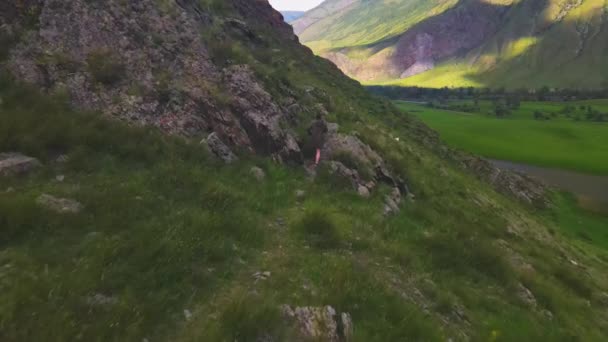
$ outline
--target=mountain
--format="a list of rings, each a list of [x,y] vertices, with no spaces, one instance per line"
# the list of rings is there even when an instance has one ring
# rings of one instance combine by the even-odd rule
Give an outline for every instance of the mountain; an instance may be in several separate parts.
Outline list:
[[[1,341],[372,341],[565,340],[602,341],[608,333],[608,254],[603,243],[604,218],[580,214],[572,198],[551,191],[525,176],[503,171],[480,158],[448,148],[436,133],[388,102],[372,96],[332,64],[299,43],[291,28],[266,0],[29,0],[0,2],[0,320]],[[316,145],[308,131],[318,115],[328,121],[319,167],[312,166]]]
[[[531,88],[544,86],[582,88],[599,87],[608,84],[608,64],[604,62],[608,52],[608,3],[603,0],[437,0],[427,1],[411,0],[379,1],[349,0],[328,0],[293,23],[299,37],[317,53],[333,61],[350,76],[367,83],[388,83],[431,87],[456,86],[524,87]]]
[[[303,16],[305,12],[301,11],[281,11],[281,13],[287,23],[290,23],[299,18]]]

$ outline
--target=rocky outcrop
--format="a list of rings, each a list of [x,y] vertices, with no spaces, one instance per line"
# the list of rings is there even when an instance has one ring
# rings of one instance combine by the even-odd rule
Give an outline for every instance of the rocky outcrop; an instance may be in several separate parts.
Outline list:
[[[195,0],[168,1],[161,7],[156,0],[133,1],[111,0],[101,2],[80,0],[39,0],[21,2],[20,6],[3,4],[0,13],[1,31],[17,31],[23,28],[27,16],[35,16],[36,26],[26,28],[35,32],[20,35],[21,40],[10,52],[6,67],[18,79],[38,86],[45,91],[67,93],[73,106],[82,109],[98,111],[133,124],[154,126],[167,133],[191,138],[203,136],[213,132],[228,145],[262,154],[275,156],[279,160],[297,160],[301,159],[298,145],[285,125],[281,125],[285,115],[252,71],[246,65],[218,65],[214,59],[215,50],[202,39],[202,33],[221,27],[214,40],[229,40],[229,35],[234,34],[244,41],[258,42],[259,38],[246,23],[234,18],[213,16]],[[235,1],[231,4],[238,12],[255,11],[259,17],[259,21],[272,26],[286,39],[296,40],[291,29],[265,1]],[[235,63],[222,58],[221,63]]]
[[[462,156],[461,162],[464,168],[472,172],[484,180],[493,185],[495,189],[504,194],[510,195],[525,203],[539,207],[547,207],[550,203],[547,194],[546,188],[539,182],[523,174],[499,169],[486,160],[482,158],[470,156]]]
[[[41,165],[37,159],[23,155],[19,153],[0,153],[0,176],[17,175],[22,175],[26,174],[30,172]]]
[[[79,213],[83,208],[82,204],[74,200],[70,199],[60,198],[47,194],[43,194],[37,198],[36,202],[41,206],[55,212],[62,214],[72,214]]]
[[[234,162],[238,160],[238,158],[231,150],[219,137],[216,133],[212,133],[202,142],[206,143],[206,144],[210,152],[224,162],[228,164]]]
[[[297,307],[293,308],[287,305],[283,305],[282,310],[284,317],[293,323],[297,331],[302,339],[307,340],[330,342],[345,342],[352,341],[353,335],[353,323],[351,317],[348,313],[338,313],[332,306],[318,307]]]
[[[383,158],[368,145],[362,142],[357,136],[335,133],[329,135],[323,148],[322,155],[329,160],[333,160],[332,169],[336,169],[340,173],[352,177],[356,190],[360,184],[366,186],[370,190],[379,182],[398,188],[405,193],[410,193],[407,185],[402,179],[392,174]],[[342,169],[354,168],[358,172],[346,172]],[[344,165],[345,162],[352,165]],[[336,161],[342,161],[337,164]]]

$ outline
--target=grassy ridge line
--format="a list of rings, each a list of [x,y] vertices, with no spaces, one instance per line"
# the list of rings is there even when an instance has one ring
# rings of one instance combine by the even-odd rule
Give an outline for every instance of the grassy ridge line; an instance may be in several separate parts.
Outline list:
[[[604,123],[574,122],[563,119],[552,120],[548,122],[533,120],[533,112],[539,110],[546,112],[560,111],[564,104],[538,103],[523,102],[521,109],[515,111],[512,118],[499,119],[479,113],[473,114],[447,111],[405,102],[397,102],[398,107],[417,116],[431,127],[439,132],[444,140],[454,146],[489,158],[521,162],[541,166],[554,167],[602,175],[608,175],[608,159],[604,156],[608,155],[608,125]],[[604,104],[605,101],[587,101],[580,104],[592,104],[603,111],[608,108],[597,104]],[[491,109],[489,103],[482,103],[482,113],[489,113]]]

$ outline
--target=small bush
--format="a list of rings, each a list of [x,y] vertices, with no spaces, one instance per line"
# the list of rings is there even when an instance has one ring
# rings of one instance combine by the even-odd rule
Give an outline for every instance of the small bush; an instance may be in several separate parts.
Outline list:
[[[106,49],[102,49],[91,52],[87,58],[88,68],[95,81],[105,85],[113,85],[121,81],[126,70],[125,66],[123,65],[113,53]]]
[[[302,233],[310,244],[316,248],[325,249],[330,249],[339,247],[341,242],[341,237],[338,228],[332,219],[330,213],[317,209],[310,212],[306,213],[297,226],[298,231]]]

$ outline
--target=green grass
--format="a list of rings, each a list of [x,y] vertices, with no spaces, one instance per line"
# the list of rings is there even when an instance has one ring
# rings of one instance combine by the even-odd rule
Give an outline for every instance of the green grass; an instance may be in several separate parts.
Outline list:
[[[508,118],[499,119],[491,114],[491,103],[481,102],[481,113],[464,113],[430,108],[421,105],[403,102],[397,102],[398,107],[417,116],[432,128],[439,132],[443,140],[451,145],[489,158],[519,162],[542,166],[554,167],[604,175],[608,174],[608,159],[604,156],[608,155],[608,123],[578,122],[562,117],[547,121],[534,120],[533,113],[538,110],[548,113],[561,111],[565,104],[526,102]],[[593,101],[594,108],[604,111],[608,109],[604,100]],[[571,104],[578,106],[589,102]]]
[[[455,168],[415,142],[410,120],[399,116],[371,117],[359,125],[340,112],[342,129],[354,129],[408,179],[417,201],[403,203],[401,214],[386,219],[382,214],[383,197],[391,188],[381,187],[368,199],[362,199],[348,186],[337,186],[334,179],[321,175],[314,183],[307,179],[304,170],[276,164],[266,159],[243,156],[240,162],[227,166],[210,157],[200,145],[163,135],[154,130],[132,127],[100,118],[97,114],[72,112],[61,99],[49,98],[10,83],[0,81],[0,151],[20,151],[40,159],[45,166],[27,177],[0,178],[0,340],[13,341],[117,340],[228,341],[254,341],[270,336],[278,340],[290,340],[294,331],[281,318],[277,308],[282,304],[305,306],[330,305],[353,316],[356,341],[424,340],[439,341],[465,333],[474,340],[487,340],[498,334],[509,342],[529,336],[557,340],[573,336],[584,341],[600,340],[608,332],[600,307],[594,300],[590,308],[587,300],[608,289],[608,283],[597,270],[605,269],[605,250],[598,247],[583,254],[568,252],[597,275],[580,283],[573,278],[555,244],[571,246],[552,217],[535,222],[536,215]],[[39,207],[34,201],[43,192],[80,201],[85,210],[75,215],[59,215]],[[529,283],[542,306],[556,315],[551,321],[539,310],[530,310],[519,301],[514,283]],[[531,275],[510,263],[515,252],[540,271]],[[525,238],[514,238],[505,232],[508,225],[527,226]],[[267,173],[265,182],[255,182],[248,170],[255,164]],[[548,241],[530,237],[549,228],[559,232]],[[98,305],[89,303],[95,294],[112,298],[112,304]],[[256,281],[251,275],[262,270],[272,273],[268,279]],[[53,161],[58,154],[66,154],[70,160],[64,164]],[[507,241],[511,250],[499,249],[499,240]],[[306,196],[298,201],[295,190],[306,190]],[[193,313],[190,321],[185,320],[184,309]],[[57,174],[65,175],[64,183],[54,180]],[[590,242],[572,238],[585,247]]]

